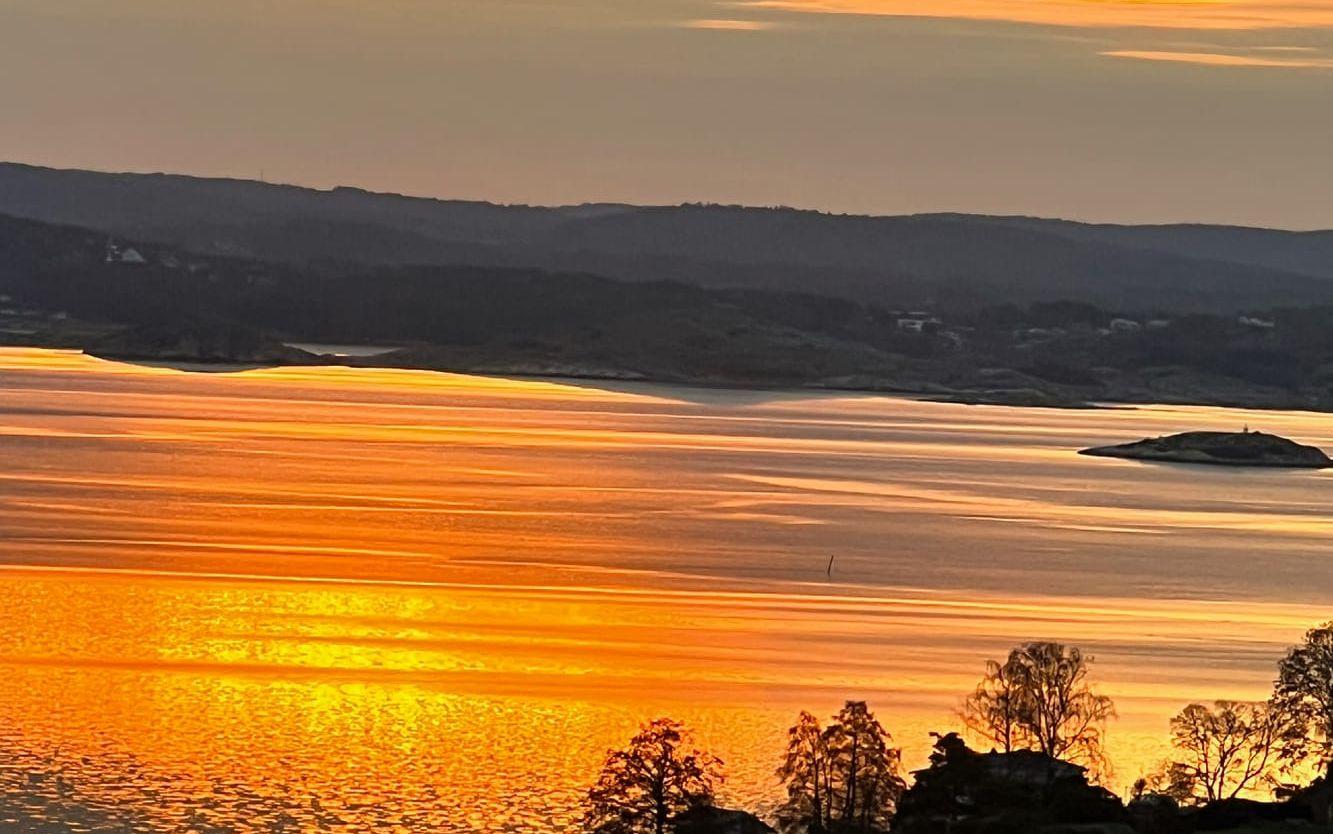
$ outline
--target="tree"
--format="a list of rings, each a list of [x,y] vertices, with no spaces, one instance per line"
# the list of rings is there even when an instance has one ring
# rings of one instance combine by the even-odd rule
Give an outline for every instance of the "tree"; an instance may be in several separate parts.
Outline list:
[[[868,832],[885,828],[906,785],[899,774],[900,751],[892,746],[892,738],[863,701],[848,701],[826,729],[821,730],[817,718],[804,711],[790,731],[787,755],[777,773],[787,786],[788,800],[780,815],[785,829],[817,832],[832,830]]]
[[[1015,748],[1024,746],[1020,736],[1022,693],[1016,689],[1013,672],[1018,668],[990,660],[986,663],[986,673],[974,692],[965,699],[960,712],[966,726],[1004,752],[1012,752]]]
[[[865,701],[847,701],[825,733],[830,766],[830,802],[840,810],[839,819],[846,826],[863,832],[886,826],[906,785],[899,775],[900,751],[892,746],[892,738],[870,711]]]
[[[1217,701],[1212,708],[1196,703],[1186,707],[1170,721],[1174,751],[1183,758],[1167,765],[1164,793],[1181,802],[1207,802],[1235,798],[1271,774],[1279,746],[1287,731],[1289,721],[1282,707],[1276,703]]]
[[[1116,716],[1112,699],[1096,693],[1087,682],[1091,660],[1077,648],[1049,642],[1031,642],[1013,649],[1005,663],[988,662],[986,673],[974,693],[965,700],[960,714],[969,729],[1007,751],[1031,748],[1052,757],[1082,763],[1095,771],[1104,769],[1103,739],[1105,723]]]
[[[810,834],[821,834],[826,831],[831,813],[828,750],[827,741],[818,719],[807,711],[802,711],[795,725],[789,729],[786,756],[776,775],[787,787],[788,800],[779,813],[783,829],[802,828]]]
[[[1291,648],[1279,664],[1274,697],[1293,719],[1293,729],[1284,740],[1281,755],[1288,767],[1292,768],[1311,758],[1327,769],[1328,776],[1333,777],[1333,621],[1307,631],[1301,644]]]
[[[589,792],[583,822],[585,830],[599,834],[663,834],[669,830],[674,817],[686,811],[711,804],[717,784],[722,781],[720,760],[708,754],[692,749],[687,728],[678,722],[663,717],[644,725],[623,750],[609,752],[598,781]]]

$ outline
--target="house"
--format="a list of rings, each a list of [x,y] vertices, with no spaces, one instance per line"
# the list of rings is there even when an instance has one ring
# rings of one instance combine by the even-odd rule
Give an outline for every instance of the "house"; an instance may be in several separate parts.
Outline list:
[[[902,834],[937,834],[949,831],[1025,831],[1054,830],[1053,826],[1097,826],[1100,831],[1122,830],[1126,815],[1120,801],[1108,791],[1089,782],[1085,768],[1032,750],[981,753],[970,749],[956,733],[936,737],[935,750],[930,757],[930,767],[915,772],[915,782],[900,799],[893,830]]]
[[[939,326],[943,323],[939,318],[927,312],[911,311],[913,312],[895,312],[897,329],[917,333],[922,333]]]
[[[121,248],[112,240],[107,241],[105,262],[138,265],[143,265],[147,263],[146,259],[139,251],[132,247]]]

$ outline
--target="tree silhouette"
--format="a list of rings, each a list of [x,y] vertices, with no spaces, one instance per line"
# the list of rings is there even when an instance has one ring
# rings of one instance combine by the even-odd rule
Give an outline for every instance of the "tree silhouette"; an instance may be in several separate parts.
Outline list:
[[[1031,642],[1013,649],[1004,663],[988,662],[985,676],[972,694],[965,699],[960,715],[969,729],[1008,752],[1017,749],[1034,749],[1052,757],[1085,764],[1095,772],[1106,769],[1102,740],[1106,722],[1116,716],[1112,699],[1094,692],[1088,682],[1090,660],[1077,648],[1049,642]]]
[[[1290,725],[1290,718],[1278,703],[1217,701],[1211,709],[1201,704],[1190,704],[1171,720],[1173,749],[1181,759],[1168,764],[1165,776],[1165,793],[1180,801],[1203,802],[1234,798],[1271,775],[1279,746]]]
[[[585,830],[598,834],[663,834],[670,829],[673,818],[685,811],[712,803],[715,788],[722,780],[720,759],[692,748],[688,730],[680,723],[663,717],[642,726],[625,749],[609,751],[599,779],[588,794],[583,822]]]
[[[991,742],[1002,752],[1011,752],[1017,747],[1025,746],[1020,737],[1022,693],[1015,686],[1016,667],[988,660],[986,666],[986,673],[973,694],[966,698],[961,709],[961,715],[967,727],[986,740]]]
[[[810,834],[821,834],[826,831],[831,811],[829,783],[829,762],[827,741],[818,719],[807,711],[802,711],[795,725],[789,729],[786,757],[776,773],[787,788],[788,800],[778,815],[783,829],[803,828]]]
[[[1312,758],[1327,768],[1328,775],[1333,777],[1333,621],[1307,631],[1301,644],[1292,647],[1280,662],[1274,697],[1294,720],[1294,728],[1284,740],[1281,753],[1290,768]]]
[[[790,731],[787,755],[777,773],[787,786],[788,800],[779,816],[784,829],[819,833],[831,830],[863,832],[886,828],[906,784],[899,774],[900,751],[892,746],[892,738],[863,701],[848,701],[826,729],[821,730],[818,719],[804,711]]]

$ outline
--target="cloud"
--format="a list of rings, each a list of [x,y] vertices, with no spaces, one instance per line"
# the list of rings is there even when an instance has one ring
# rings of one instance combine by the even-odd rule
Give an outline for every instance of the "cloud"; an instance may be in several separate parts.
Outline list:
[[[1153,61],[1187,63],[1211,66],[1310,69],[1333,69],[1333,58],[1307,57],[1280,58],[1249,55],[1236,55],[1217,53],[1138,50],[1115,50],[1099,53],[1109,57]]]
[[[1285,29],[1333,28],[1333,0],[741,0],[734,5],[759,9],[806,13],[843,14],[981,20],[1073,27],[1140,27],[1166,29],[1235,31]]]
[[[735,19],[697,19],[688,21],[681,25],[685,28],[703,30],[751,32],[772,29],[775,24],[763,21]]]

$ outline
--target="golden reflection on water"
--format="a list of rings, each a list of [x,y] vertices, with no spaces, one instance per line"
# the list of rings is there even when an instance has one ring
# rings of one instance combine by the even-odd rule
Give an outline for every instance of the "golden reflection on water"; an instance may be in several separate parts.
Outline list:
[[[665,713],[688,718],[731,766],[733,799],[762,807],[773,795],[771,772],[786,721],[802,706],[830,708],[845,694],[869,695],[918,759],[928,730],[948,725],[949,708],[975,677],[983,647],[996,646],[996,636],[1058,629],[1067,639],[1095,643],[1126,620],[1154,633],[1139,649],[1164,658],[1189,651],[1205,628],[1210,640],[1197,648],[1221,657],[1282,636],[1304,624],[1301,612],[1277,606],[1243,607],[1229,624],[1216,624],[1210,606],[1110,601],[1095,609],[1070,601],[1019,602],[912,593],[875,597],[541,588],[466,588],[183,578],[24,569],[3,575],[0,713],[10,779],[45,775],[21,791],[46,800],[57,783],[74,815],[96,813],[164,828],[186,811],[242,831],[259,818],[311,825],[327,813],[356,826],[389,825],[408,830],[554,830],[570,828],[581,788],[594,776],[600,755],[647,716]],[[1183,700],[1255,688],[1243,670],[1140,670],[1132,658],[1102,667],[1127,721],[1118,730],[1117,752],[1134,755],[1158,742],[1157,714]]]
[[[1097,655],[1097,676],[1121,708],[1110,738],[1118,788],[1162,757],[1167,717],[1189,700],[1263,697],[1282,647],[1329,614],[1333,567],[1325,556],[1332,482],[1324,473],[1204,471],[1077,458],[1076,447],[1187,428],[1250,425],[1333,446],[1333,422],[1320,415],[1167,408],[1093,412],[969,408],[880,398],[700,391],[650,385],[619,389],[395,371],[287,369],[204,376],[90,360],[73,353],[0,350],[0,783],[0,821],[24,820],[25,830],[307,830],[341,821],[355,830],[566,830],[602,753],[646,719],[664,713],[688,720],[729,764],[728,800],[762,808],[776,796],[772,775],[786,726],[799,708],[831,712],[844,697],[868,697],[917,766],[933,731],[953,728],[952,710],[990,658],[1025,638],[1075,641]]]

